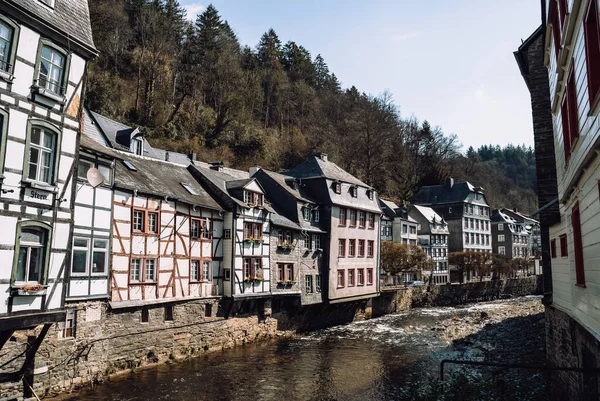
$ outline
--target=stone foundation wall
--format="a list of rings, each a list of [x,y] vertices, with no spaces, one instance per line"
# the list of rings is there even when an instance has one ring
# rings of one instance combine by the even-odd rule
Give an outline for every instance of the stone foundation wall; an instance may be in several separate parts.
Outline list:
[[[40,397],[70,390],[86,384],[102,381],[111,374],[173,359],[185,358],[211,351],[220,350],[249,342],[291,334],[279,328],[277,319],[266,314],[264,309],[256,310],[225,319],[219,311],[223,308],[217,300],[200,300],[173,304],[173,321],[166,320],[165,305],[148,306],[148,322],[142,322],[142,309],[110,310],[107,303],[100,301],[67,305],[77,310],[75,336],[71,338],[61,338],[62,325],[52,325],[34,359],[35,375],[31,380],[35,393]],[[0,351],[0,366],[13,359],[13,361],[0,368],[0,399],[23,394],[23,381],[10,379],[10,374],[18,371],[23,365],[28,336],[37,336],[41,330],[41,326],[33,330],[15,332],[12,339]],[[285,314],[277,314],[284,320]]]
[[[545,310],[546,326],[546,357],[548,366],[569,367],[598,368],[600,360],[600,344],[597,339],[567,314],[548,305]],[[600,385],[597,375],[561,371],[550,373],[549,390],[553,400],[569,401],[574,400],[596,400]]]

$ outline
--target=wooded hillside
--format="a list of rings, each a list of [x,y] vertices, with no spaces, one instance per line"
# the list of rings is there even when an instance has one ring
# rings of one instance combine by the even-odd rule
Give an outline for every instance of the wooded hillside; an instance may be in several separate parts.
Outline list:
[[[241,46],[232,28],[211,5],[190,24],[177,0],[95,0],[90,2],[94,40],[101,54],[90,66],[86,104],[93,110],[128,124],[143,127],[153,145],[181,152],[196,152],[202,161],[222,160],[230,166],[244,169],[254,164],[276,171],[292,167],[314,151],[326,152],[333,161],[395,201],[408,200],[420,186],[438,184],[451,175],[457,180],[467,179],[476,185],[484,187],[492,206],[517,207],[525,211],[536,209],[534,159],[532,150],[522,147],[483,147],[464,156],[456,135],[445,135],[441,129],[413,118],[403,118],[390,93],[373,96],[352,86],[344,89],[321,55],[312,56],[308,49],[292,41],[282,42],[273,29],[266,31],[255,48]]]

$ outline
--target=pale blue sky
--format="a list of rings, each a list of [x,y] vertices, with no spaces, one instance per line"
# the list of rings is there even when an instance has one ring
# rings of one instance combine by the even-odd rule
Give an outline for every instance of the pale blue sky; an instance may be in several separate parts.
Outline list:
[[[230,24],[243,44],[255,47],[261,35],[272,26],[283,43],[292,40],[308,49],[314,57],[320,53],[330,68],[339,78],[344,88],[355,85],[359,90],[376,95],[390,90],[404,117],[415,116],[421,121],[426,119],[433,125],[439,125],[447,133],[456,133],[465,147],[486,144],[533,144],[530,98],[512,53],[540,24],[540,0],[380,0],[360,1],[344,0],[298,1],[276,0],[212,0],[213,4]],[[200,12],[211,2],[202,0],[180,0],[190,15]]]

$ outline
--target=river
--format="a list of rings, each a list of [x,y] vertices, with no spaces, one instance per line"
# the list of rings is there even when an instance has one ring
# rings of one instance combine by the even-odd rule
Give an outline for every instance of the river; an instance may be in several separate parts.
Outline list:
[[[91,390],[64,396],[60,400],[115,400],[122,401],[145,400],[204,400],[208,401],[227,400],[359,400],[363,401],[403,399],[412,386],[427,382],[428,378],[439,376],[439,360],[457,356],[442,331],[434,330],[441,321],[452,316],[479,316],[483,310],[493,310],[521,302],[521,299],[483,303],[457,308],[432,308],[418,309],[314,332],[298,338],[244,346],[172,364],[158,366],[112,380]]]

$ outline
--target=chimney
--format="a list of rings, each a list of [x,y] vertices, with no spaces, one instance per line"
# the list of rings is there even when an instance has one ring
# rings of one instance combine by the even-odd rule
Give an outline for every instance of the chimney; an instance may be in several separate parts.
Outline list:
[[[328,160],[327,154],[322,152],[318,152],[320,153],[315,153],[314,156],[322,160],[323,161],[327,162]]]
[[[450,178],[447,178],[445,184],[448,189],[452,189],[454,184],[454,179],[452,177],[448,177]]]
[[[209,163],[210,167],[211,170],[218,171],[222,171],[224,163],[221,161],[214,161],[216,162],[211,162]]]
[[[188,156],[190,160],[195,162],[196,160],[197,162],[197,156],[196,152],[192,152],[188,154]]]
[[[516,213],[518,213],[518,208],[514,207],[516,208],[513,208],[513,212]]]
[[[260,166],[254,166],[249,168],[249,174],[252,178],[261,168]]]
[[[170,151],[166,151],[165,154],[165,161],[169,161],[169,155],[170,157],[169,152]]]

